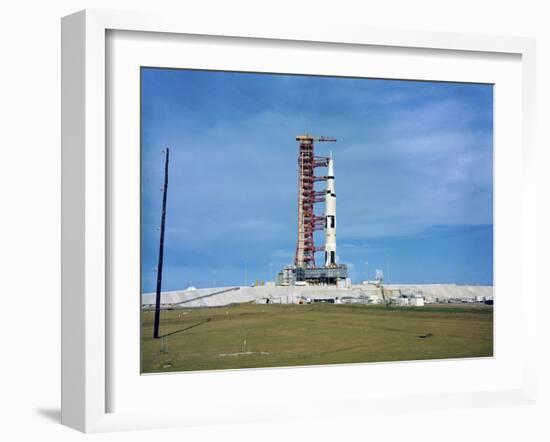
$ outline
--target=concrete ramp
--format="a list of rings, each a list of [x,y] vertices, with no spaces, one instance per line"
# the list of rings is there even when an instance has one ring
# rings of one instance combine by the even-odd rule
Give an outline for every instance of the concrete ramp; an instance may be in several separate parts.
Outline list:
[[[356,285],[349,288],[338,288],[334,286],[267,286],[247,287],[243,286],[208,288],[190,290],[161,292],[161,304],[163,308],[217,307],[235,303],[262,302],[268,299],[273,303],[295,303],[304,298],[321,299],[363,298],[367,296],[378,296],[382,301],[382,294],[380,288],[373,286]],[[401,284],[384,285],[384,295],[387,297],[400,292],[421,292],[427,300],[469,299],[474,299],[479,296],[488,299],[493,299],[493,286],[458,285],[452,284],[425,284],[421,285]],[[155,308],[155,293],[142,294],[142,307],[147,308]]]
[[[408,290],[421,292],[426,298],[435,300],[436,299],[448,300],[453,298],[458,299],[465,298],[474,299],[479,296],[488,299],[492,299],[494,295],[493,286],[471,285],[443,284],[422,284],[418,285],[400,284],[394,284],[385,286],[389,290],[397,290],[406,291]]]

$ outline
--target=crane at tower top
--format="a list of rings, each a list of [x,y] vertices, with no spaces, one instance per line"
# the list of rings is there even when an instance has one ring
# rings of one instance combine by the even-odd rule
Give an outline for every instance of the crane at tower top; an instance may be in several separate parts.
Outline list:
[[[300,135],[296,137],[296,140],[302,142],[307,142],[307,141],[311,142],[315,141],[316,142],[337,142],[336,138],[324,136],[314,136],[307,134],[303,134],[305,135]]]

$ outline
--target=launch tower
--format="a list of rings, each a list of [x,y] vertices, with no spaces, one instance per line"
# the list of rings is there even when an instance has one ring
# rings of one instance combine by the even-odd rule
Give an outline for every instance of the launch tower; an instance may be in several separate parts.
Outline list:
[[[327,176],[315,176],[315,169],[321,167],[327,167],[329,162],[329,157],[315,156],[314,149],[314,142],[336,142],[336,139],[325,137],[314,137],[306,134],[295,137],[299,143],[298,166],[298,236],[294,263],[296,267],[307,268],[315,267],[315,252],[324,250],[324,247],[316,248],[314,244],[314,231],[325,229],[325,218],[314,214],[314,204],[325,201],[325,192],[321,191],[316,191],[314,187],[315,182],[327,180]]]
[[[294,264],[286,267],[279,274],[279,284],[286,285],[292,285],[298,282],[305,282],[309,284],[336,284],[347,277],[347,266],[336,263],[336,202],[334,168],[332,154],[328,157],[315,155],[315,142],[336,142],[336,138],[324,137],[317,137],[306,134],[295,137],[299,144],[298,159],[298,232],[295,255]],[[314,242],[314,231],[325,230],[325,244],[317,247]],[[324,266],[317,266],[315,260],[315,253],[324,251]],[[317,215],[314,210],[315,204],[325,202],[325,214]],[[315,182],[326,181],[326,190],[315,190]],[[319,168],[327,168],[326,175],[316,175],[314,171]]]

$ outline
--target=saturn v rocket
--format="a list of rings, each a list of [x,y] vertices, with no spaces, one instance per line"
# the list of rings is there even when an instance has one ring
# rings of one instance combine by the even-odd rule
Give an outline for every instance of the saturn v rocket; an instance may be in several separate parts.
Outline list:
[[[295,268],[317,268],[315,261],[315,252],[325,251],[325,258],[324,267],[329,268],[337,267],[336,260],[336,200],[334,180],[334,170],[332,154],[328,157],[314,155],[314,142],[336,142],[336,138],[326,137],[316,137],[306,134],[295,137],[299,144],[299,151],[298,164],[299,168],[298,211],[298,236],[295,259]],[[318,230],[325,230],[325,245],[317,247],[314,243],[314,232]],[[319,216],[314,213],[314,204],[325,202],[325,214]],[[313,185],[319,181],[326,181],[326,190],[316,190]],[[327,176],[317,176],[314,172],[315,168],[327,168]]]
[[[298,231],[294,264],[287,266],[279,273],[278,280],[281,285],[293,285],[297,282],[302,281],[311,284],[331,285],[347,278],[347,265],[336,262],[336,201],[334,167],[332,152],[329,157],[315,155],[314,142],[336,142],[336,138],[321,136],[313,136],[309,134],[305,134],[295,137],[299,144],[298,155]],[[324,231],[325,244],[316,247],[313,234],[317,231]],[[317,267],[315,260],[315,252],[324,252],[324,263]],[[318,203],[324,203],[325,209],[324,214],[316,214],[313,207]],[[326,181],[326,187],[322,189],[316,189],[315,184],[322,181]],[[326,174],[315,174],[316,168],[326,168]]]
[[[325,200],[325,267],[332,267],[336,266],[335,256],[336,254],[336,197],[335,190],[334,167],[333,163],[332,152],[330,152],[327,169],[327,180]]]

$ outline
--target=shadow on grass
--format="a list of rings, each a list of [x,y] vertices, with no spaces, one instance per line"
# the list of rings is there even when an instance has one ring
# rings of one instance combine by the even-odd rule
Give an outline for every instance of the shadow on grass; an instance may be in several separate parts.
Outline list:
[[[182,333],[191,329],[199,326],[209,322],[211,319],[212,318],[207,318],[207,319],[198,323],[185,328],[161,335],[160,338],[164,338],[169,336],[177,334]]]

